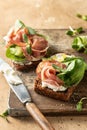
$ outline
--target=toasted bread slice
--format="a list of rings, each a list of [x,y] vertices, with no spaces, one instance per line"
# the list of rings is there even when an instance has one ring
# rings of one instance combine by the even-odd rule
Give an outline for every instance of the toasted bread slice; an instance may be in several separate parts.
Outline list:
[[[29,64],[24,63],[26,64],[21,64],[14,62],[12,62],[13,66],[14,68],[15,66],[16,70],[23,71],[29,70],[31,67],[34,68],[36,67],[41,60],[37,60],[39,61],[33,61]]]
[[[48,97],[61,100],[66,101],[68,101],[73,93],[76,87],[76,86],[69,87],[66,91],[58,91],[56,92],[51,89],[44,87],[41,86],[41,79],[37,78],[35,80],[34,89],[36,92],[42,95],[48,96]]]

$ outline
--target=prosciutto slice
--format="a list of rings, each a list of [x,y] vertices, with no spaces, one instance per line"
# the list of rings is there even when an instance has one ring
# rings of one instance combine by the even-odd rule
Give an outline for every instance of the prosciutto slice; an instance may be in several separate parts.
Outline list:
[[[42,79],[42,81],[44,81],[44,82],[48,82],[49,84],[54,84],[55,85],[55,84],[58,84],[59,87],[59,84],[63,84],[63,81],[56,76],[56,70],[52,66],[47,66],[42,69],[42,71],[41,71],[41,79]],[[54,84],[54,83],[56,83]]]
[[[38,36],[34,36],[33,38],[32,49],[32,55],[36,58],[41,57],[39,56],[44,56],[45,55],[48,48],[48,43],[45,39]]]
[[[45,57],[48,47],[48,43],[44,38],[37,35],[30,35],[28,32],[27,28],[22,28],[18,30],[15,32],[15,28],[11,28],[6,37],[4,38],[6,42],[6,46],[7,48],[11,46],[12,45],[16,45],[20,47],[21,47],[22,50],[24,55],[25,56],[27,60],[32,61],[32,59],[41,59],[44,55]],[[29,43],[25,43],[23,40],[23,34],[27,34],[26,35],[28,39]],[[32,53],[30,55],[27,51],[27,45],[30,44]]]
[[[43,81],[41,82],[45,82],[51,85],[57,86],[58,87],[64,84],[64,83],[60,78],[56,76],[56,72],[57,72],[52,66],[52,64],[56,64],[58,67],[65,68],[66,67],[65,64],[63,64],[57,61],[44,61],[42,62],[38,65],[38,66],[36,70],[36,72],[38,76],[38,78],[39,78]]]
[[[52,66],[52,64],[58,65],[57,66],[62,68],[66,68],[66,65],[59,62],[57,61],[51,60],[49,61],[44,61],[40,62],[36,69],[36,72],[37,74],[41,72],[44,66]]]

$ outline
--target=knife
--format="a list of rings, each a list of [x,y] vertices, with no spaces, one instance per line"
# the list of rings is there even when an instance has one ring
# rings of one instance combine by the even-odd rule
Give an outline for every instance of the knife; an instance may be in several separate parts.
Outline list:
[[[45,117],[40,111],[38,107],[34,104],[29,93],[29,92],[23,83],[23,82],[20,77],[19,77],[11,66],[2,59],[0,57],[0,72],[2,72],[8,84],[16,95],[21,102],[25,107],[30,114],[32,116],[42,129],[43,130],[55,130],[49,122]]]

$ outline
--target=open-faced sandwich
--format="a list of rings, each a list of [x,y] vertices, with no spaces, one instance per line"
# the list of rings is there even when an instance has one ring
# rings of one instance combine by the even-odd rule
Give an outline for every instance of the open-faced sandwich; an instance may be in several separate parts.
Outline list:
[[[35,66],[38,62],[39,61],[45,56],[48,48],[48,43],[44,35],[38,34],[35,30],[30,27],[26,26],[22,21],[18,20],[14,23],[16,24],[12,27],[4,38],[6,47],[6,56],[11,59],[13,63],[16,68],[21,70],[22,69],[27,69],[29,67],[34,65]]]
[[[45,59],[43,59],[43,61],[39,63],[36,69],[36,72],[37,76],[35,80],[34,89],[37,93],[53,98],[62,100],[66,101],[69,100],[76,87],[80,82],[83,78],[86,68],[87,70],[87,65],[83,59],[84,58],[78,57],[76,57],[72,55],[68,55],[64,53],[59,53],[54,55],[49,58]]]

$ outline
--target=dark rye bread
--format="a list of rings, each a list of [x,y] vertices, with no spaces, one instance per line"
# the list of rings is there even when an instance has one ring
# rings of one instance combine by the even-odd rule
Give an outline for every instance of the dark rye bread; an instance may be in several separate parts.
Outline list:
[[[21,65],[23,64],[17,64],[19,63],[12,62],[14,68],[15,68],[20,71],[25,71],[30,69],[31,68],[35,68],[41,60],[37,60],[39,61],[32,61],[32,63],[30,64],[25,64]]]
[[[76,86],[71,87],[69,88],[65,91],[60,91],[62,92],[59,91],[55,92],[51,89],[47,88],[43,88],[41,85],[41,79],[37,78],[35,80],[34,89],[36,92],[42,95],[43,95],[56,99],[63,100],[64,101],[68,101],[73,93],[76,87]]]

